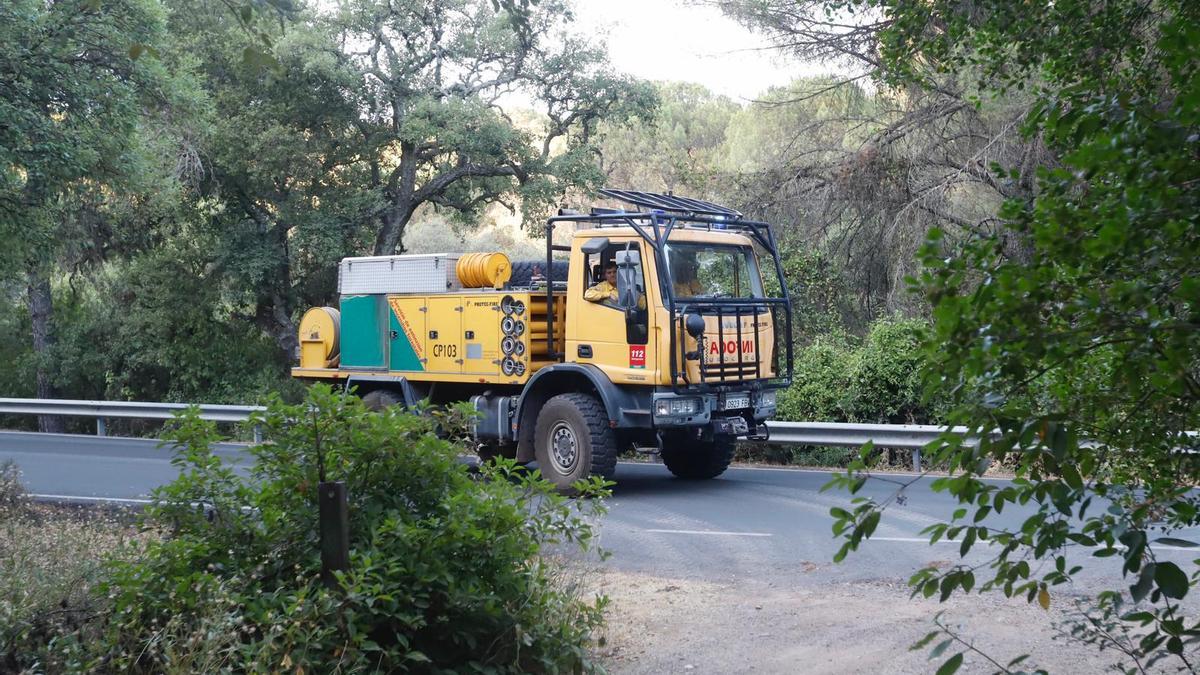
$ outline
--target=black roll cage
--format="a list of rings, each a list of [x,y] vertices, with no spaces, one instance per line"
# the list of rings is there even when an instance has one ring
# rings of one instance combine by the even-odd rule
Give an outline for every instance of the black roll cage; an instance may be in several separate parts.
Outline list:
[[[740,378],[741,368],[754,367],[755,375],[752,386],[756,388],[782,388],[791,384],[793,374],[792,307],[772,230],[768,223],[744,219],[740,213],[709,202],[653,193],[601,189],[600,194],[640,206],[648,206],[649,210],[594,209],[588,214],[560,211],[559,215],[549,218],[546,225],[546,296],[548,320],[547,353],[552,360],[564,359],[565,352],[557,351],[554,338],[555,306],[553,268],[553,251],[571,251],[571,246],[553,244],[553,232],[557,223],[588,223],[598,228],[630,226],[647,244],[653,252],[661,291],[667,299],[670,322],[670,361],[672,388],[675,393],[705,392],[731,388],[745,389],[748,383]],[[772,256],[780,286],[781,298],[693,298],[677,305],[671,271],[666,262],[664,249],[671,234],[677,228],[685,227],[747,234]],[[775,307],[781,309],[785,319],[784,341],[786,357],[786,375],[765,380],[761,379],[759,333],[758,326],[754,326],[755,358],[752,364],[745,362],[726,363],[723,318],[734,316],[739,355],[742,342],[741,318],[747,315],[772,314]],[[721,381],[715,384],[706,381],[705,358],[700,356],[701,382],[688,382],[686,368],[680,371],[678,360],[678,335],[685,333],[685,317],[690,312],[717,316],[719,347],[718,373]],[[739,376],[729,383],[724,382],[728,367],[738,368]],[[774,339],[779,339],[777,326]]]

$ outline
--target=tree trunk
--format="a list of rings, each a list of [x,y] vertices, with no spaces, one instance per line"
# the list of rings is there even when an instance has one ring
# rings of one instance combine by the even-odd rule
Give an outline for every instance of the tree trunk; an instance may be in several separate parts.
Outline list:
[[[395,255],[400,247],[404,230],[407,224],[411,219],[415,208],[408,205],[394,206],[388,210],[383,217],[383,225],[378,233],[374,250],[374,255]]]
[[[299,348],[298,327],[291,317],[289,304],[284,296],[278,292],[272,292],[267,302],[259,307],[260,326],[270,334],[289,362],[297,361]]]
[[[417,168],[419,163],[414,144],[404,141],[401,148],[401,161],[392,174],[389,186],[385,193],[390,206],[382,216],[382,226],[377,236],[374,255],[394,255],[401,246],[403,232],[419,204],[416,195]]]
[[[270,231],[278,258],[275,272],[271,278],[271,289],[265,289],[264,297],[260,296],[257,313],[260,326],[272,337],[285,356],[285,360],[290,363],[298,360],[299,341],[298,336],[298,326],[292,319],[293,304],[291,300],[292,291],[290,253],[288,245],[288,235],[290,228],[277,221]]]
[[[42,399],[57,398],[57,392],[52,383],[51,374],[48,368],[55,341],[52,324],[53,308],[50,282],[35,265],[28,272],[27,300],[31,321],[32,345],[37,366],[36,375],[36,397]],[[66,430],[62,417],[43,415],[38,417],[39,431],[47,433],[62,433]]]

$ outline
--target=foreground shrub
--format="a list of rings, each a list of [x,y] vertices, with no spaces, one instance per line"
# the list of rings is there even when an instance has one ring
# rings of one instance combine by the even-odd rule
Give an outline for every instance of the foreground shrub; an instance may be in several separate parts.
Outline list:
[[[175,461],[184,474],[159,492],[147,517],[171,535],[145,544],[135,562],[114,562],[106,588],[112,604],[99,639],[90,644],[79,641],[64,667],[139,672],[385,672],[398,670],[472,672],[553,672],[591,669],[586,646],[602,618],[603,599],[586,602],[558,581],[554,564],[544,555],[557,544],[588,548],[592,534],[587,516],[600,507],[596,501],[566,502],[538,477],[517,474],[511,463],[485,468],[485,480],[476,480],[458,460],[460,448],[432,434],[435,420],[394,411],[372,415],[358,400],[315,386],[303,406],[273,403],[260,421],[272,443],[250,448],[255,464],[235,469],[212,452],[214,428],[191,414],[180,419],[172,437],[180,446]],[[321,583],[317,491],[322,478],[346,483],[350,501],[351,565],[331,589]]]

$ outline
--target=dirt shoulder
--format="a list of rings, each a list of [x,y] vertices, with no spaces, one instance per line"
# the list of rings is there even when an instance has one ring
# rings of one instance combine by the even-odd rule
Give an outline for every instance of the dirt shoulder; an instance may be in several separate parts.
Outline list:
[[[881,582],[823,585],[754,581],[714,583],[599,570],[592,576],[594,590],[609,595],[608,625],[599,654],[610,673],[915,673],[931,673],[954,651],[948,650],[939,660],[929,661],[928,650],[910,651],[908,647],[934,628],[932,618],[945,609],[944,620],[961,627],[961,634],[1002,664],[1024,653],[1036,654],[1036,665],[1053,673],[1099,672],[1118,659],[1111,652],[1101,653],[1070,640],[1056,639],[1055,623],[1063,619],[1062,609],[1072,607],[1067,597],[1048,611],[1021,601],[990,595],[954,599],[944,604],[931,600],[910,600],[906,586]],[[992,672],[997,669],[976,655],[968,655],[960,672]],[[1032,671],[1035,659],[1029,659],[1021,667]]]

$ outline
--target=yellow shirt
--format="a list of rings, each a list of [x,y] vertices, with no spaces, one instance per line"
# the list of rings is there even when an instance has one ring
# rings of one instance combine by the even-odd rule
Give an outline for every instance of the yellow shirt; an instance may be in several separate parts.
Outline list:
[[[675,281],[673,286],[675,297],[693,297],[699,294],[704,290],[703,286],[698,279],[694,278],[688,281]]]
[[[588,301],[593,302],[599,302],[610,301],[614,303],[618,302],[619,298],[617,288],[606,281],[602,281],[585,290],[584,298]],[[646,308],[646,303],[644,295],[639,294],[637,304],[640,309]]]

